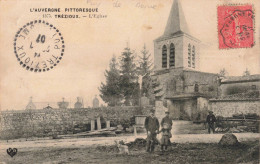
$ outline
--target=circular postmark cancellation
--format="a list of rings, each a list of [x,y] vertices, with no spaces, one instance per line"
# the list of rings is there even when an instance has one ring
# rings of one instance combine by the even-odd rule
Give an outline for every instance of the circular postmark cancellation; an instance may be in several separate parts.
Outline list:
[[[245,5],[243,6],[219,6],[218,9],[218,17],[219,39],[219,48],[249,48],[254,46],[254,26],[253,28],[254,13],[252,9],[252,5]]]
[[[36,20],[30,22],[26,24],[21,28],[18,31],[15,36],[14,43],[14,51],[18,61],[22,67],[23,67],[27,70],[37,72],[44,72],[54,68],[60,61],[64,55],[64,51],[65,47],[64,42],[62,35],[58,29],[51,24],[43,20]]]

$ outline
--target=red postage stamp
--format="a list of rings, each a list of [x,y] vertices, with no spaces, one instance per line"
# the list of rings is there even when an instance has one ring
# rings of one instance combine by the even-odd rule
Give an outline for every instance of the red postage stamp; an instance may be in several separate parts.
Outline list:
[[[239,6],[219,6],[217,10],[218,18],[218,31],[219,47],[220,49],[233,48],[244,48],[253,47],[254,43],[254,13],[252,9],[252,5],[243,5]]]

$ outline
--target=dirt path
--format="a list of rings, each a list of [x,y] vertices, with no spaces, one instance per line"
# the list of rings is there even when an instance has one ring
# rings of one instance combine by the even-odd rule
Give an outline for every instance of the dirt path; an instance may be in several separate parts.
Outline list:
[[[57,148],[60,147],[65,148],[63,147],[78,148],[88,146],[90,146],[113,145],[115,140],[122,140],[126,142],[130,142],[135,140],[135,138],[132,134],[131,136],[106,137],[81,138],[65,139],[54,139],[56,140],[50,139],[39,139],[32,141],[27,141],[11,140],[7,142],[5,141],[0,141],[0,153],[5,153],[6,149],[10,147],[14,147],[20,149],[27,149],[37,147],[53,147]],[[223,134],[182,134],[178,135],[174,135],[171,139],[172,142],[177,143],[218,143],[221,138]],[[260,134],[258,133],[238,133],[234,134],[236,135],[239,141],[254,141],[259,139],[260,138]],[[146,138],[146,134],[138,134],[137,137],[140,138]],[[160,138],[160,136],[157,137]]]
[[[123,154],[119,154],[116,145],[106,146],[87,146],[85,145],[81,147],[42,147],[20,148],[17,155],[13,158],[10,157],[6,154],[0,154],[0,163],[5,164],[18,164],[16,163],[27,164],[57,164],[70,163],[74,164],[87,163],[85,164],[94,163],[100,163],[113,164],[118,163],[122,164],[126,163],[135,164],[152,163],[156,164],[160,163],[183,164],[187,163],[204,164],[216,163],[233,164],[250,162],[254,162],[251,164],[258,164],[259,155],[258,146],[259,146],[257,142],[249,142],[245,143],[241,143],[241,145],[236,147],[221,147],[215,143],[184,143],[178,144],[176,143],[169,147],[168,151],[164,153],[160,152],[160,147],[156,146],[154,153],[146,153],[144,145],[131,147],[129,147],[130,153],[129,155]],[[251,151],[251,149],[256,147],[256,150]]]
[[[66,163],[135,163],[133,164],[142,163],[167,163],[211,163],[222,162],[234,163],[237,158],[249,151],[250,146],[246,145],[236,148],[228,148],[222,149],[216,144],[220,139],[223,134],[183,134],[179,135],[173,135],[172,142],[174,142],[173,146],[171,146],[169,151],[161,155],[159,146],[156,147],[156,151],[153,155],[145,152],[145,145],[135,148],[136,147],[130,148],[131,155],[122,155],[118,154],[118,150],[114,144],[114,140],[123,140],[126,142],[130,142],[135,140],[134,136],[103,137],[85,138],[61,139],[57,139],[53,140],[49,139],[45,139],[30,141],[23,141],[15,140],[7,142],[5,141],[0,141],[0,162],[9,163]],[[240,142],[254,142],[250,145],[255,145],[256,140],[259,140],[260,134],[252,133],[238,133],[235,134]],[[7,155],[6,150],[9,147],[18,149],[18,154],[13,158]],[[136,137],[146,138],[145,134],[141,134]],[[257,159],[255,156],[253,160]],[[246,157],[242,159],[248,159]]]

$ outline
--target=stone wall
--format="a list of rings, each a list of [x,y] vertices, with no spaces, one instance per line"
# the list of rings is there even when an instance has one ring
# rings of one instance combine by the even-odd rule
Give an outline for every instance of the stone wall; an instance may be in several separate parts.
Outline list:
[[[105,123],[105,121],[110,121],[112,126],[114,126],[123,122],[130,121],[130,118],[136,115],[148,115],[149,111],[151,107],[146,107],[141,110],[140,107],[109,107],[105,108],[99,108],[91,109],[93,108],[75,109],[62,109],[40,110],[30,110],[8,111],[0,111],[0,139],[6,139],[36,137],[40,137],[51,136],[59,134],[70,134],[90,130],[90,122],[97,119],[97,118],[101,118],[101,123]]]
[[[209,102],[210,106],[209,106],[211,111],[212,110],[216,116],[231,117],[235,114],[245,114],[254,113],[259,114],[260,112],[260,99],[254,99],[252,100],[210,100]]]
[[[183,101],[175,100],[177,101],[172,100],[168,100],[167,102],[168,108],[170,112],[170,117],[175,120],[195,120],[195,119],[197,116],[197,100],[195,99],[188,99],[186,100],[181,100]]]

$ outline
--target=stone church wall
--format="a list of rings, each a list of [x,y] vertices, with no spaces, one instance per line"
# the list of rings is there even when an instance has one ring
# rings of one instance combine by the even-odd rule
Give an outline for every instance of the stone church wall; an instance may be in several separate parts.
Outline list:
[[[218,86],[217,75],[215,74],[201,72],[189,71],[184,71],[185,87],[185,92],[188,93],[193,93],[195,92],[194,87],[195,89],[195,84],[198,84],[198,92],[201,93],[205,94],[212,97],[217,97],[218,93]]]
[[[195,119],[197,115],[196,110],[197,112],[197,104],[196,99],[189,99],[191,100],[176,101],[168,100],[167,103],[170,114],[170,117],[175,120],[193,120]]]
[[[196,121],[205,121],[208,114],[209,104],[208,100],[207,98],[199,97],[197,100],[197,110],[194,112],[197,112],[193,115],[197,117],[194,117],[195,122]]]
[[[151,107],[147,107],[142,109],[141,111],[139,107],[109,107],[105,108],[99,108],[91,109],[93,108],[75,109],[62,109],[40,110],[32,110],[10,111],[0,111],[0,138],[3,139],[24,138],[31,137],[42,137],[51,136],[55,134],[71,134],[77,132],[87,131],[90,125],[90,121],[101,117],[105,120],[109,120],[112,125],[120,124],[128,120],[135,115],[139,115],[141,114],[148,115]]]
[[[161,85],[165,94],[163,98],[165,97],[169,97],[173,96],[177,94],[188,93],[194,93],[195,91],[195,84],[198,84],[198,92],[206,95],[210,97],[217,97],[218,95],[218,86],[217,75],[215,74],[201,72],[193,71],[184,71],[181,69],[173,69],[166,73],[158,75],[157,75],[159,82],[160,80],[160,85]]]

